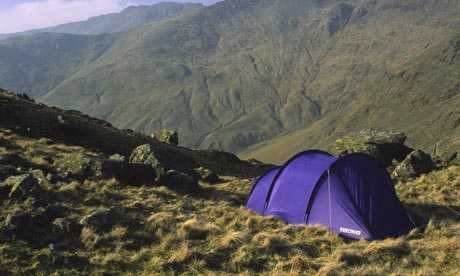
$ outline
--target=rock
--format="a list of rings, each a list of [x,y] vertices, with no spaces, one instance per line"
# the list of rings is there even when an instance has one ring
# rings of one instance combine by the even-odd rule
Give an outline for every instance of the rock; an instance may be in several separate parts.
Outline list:
[[[434,164],[432,160],[430,155],[420,150],[415,150],[407,156],[395,169],[392,174],[396,177],[403,179],[415,178],[422,174],[431,172],[434,168]]]
[[[162,129],[162,130],[154,132],[151,136],[156,139],[162,142],[176,146],[178,145],[178,134],[177,132],[172,130]]]
[[[56,174],[52,173],[48,173],[46,176],[46,180],[51,184],[55,184],[61,182],[66,183],[69,181],[70,177],[70,173],[66,172],[64,173],[60,173]]]
[[[5,166],[0,165],[0,181],[4,181],[7,177],[18,175],[24,173],[22,172],[17,171],[17,169],[9,165]]]
[[[437,143],[435,146],[434,151],[433,158],[437,164],[438,163],[445,165],[449,163],[454,160],[457,156],[457,152],[451,149],[444,145]]]
[[[172,189],[179,190],[195,190],[199,188],[198,181],[187,175],[183,173],[172,170],[168,170],[163,176],[162,175],[158,181],[161,185],[164,185]]]
[[[9,194],[9,198],[19,199],[23,199],[29,196],[31,196],[37,199],[43,199],[45,196],[45,192],[38,183],[38,180],[34,176],[29,174],[24,174],[26,175],[12,176],[10,177],[3,182],[2,186],[10,186],[11,190]]]
[[[134,163],[129,163],[121,161],[109,160],[103,160],[101,167],[102,173],[102,177],[107,178],[114,178],[126,185],[140,186],[144,184],[154,184],[156,175],[154,168],[148,164]]]
[[[59,234],[63,235],[68,234],[71,232],[72,224],[73,224],[71,220],[67,218],[58,218],[54,220],[52,224],[55,231],[56,232]]]
[[[165,174],[167,170],[166,169],[155,156],[154,153],[152,146],[148,144],[144,144],[134,149],[129,160],[131,163],[150,164],[155,171],[157,179],[158,178]]]
[[[71,262],[74,260],[78,259],[75,248],[74,248],[70,245],[66,243],[52,243],[48,245],[49,253],[53,263],[66,263]]]
[[[5,224],[6,228],[16,235],[22,235],[24,231],[30,227],[32,221],[32,217],[28,214],[23,212],[15,212],[13,213],[8,215],[6,219]]]
[[[15,95],[19,96],[18,97],[28,101],[34,101],[25,93],[20,93]]]
[[[58,115],[56,118],[59,125],[63,127],[69,127],[71,126],[71,122],[64,116],[62,115]]]
[[[75,177],[81,180],[87,179],[91,177],[100,177],[102,173],[101,172],[101,159],[87,155],[80,152],[76,152],[78,153],[73,153],[69,154],[58,162],[59,171],[64,172],[69,172]]]
[[[52,229],[53,233],[59,237],[66,238],[70,237],[74,237],[80,235],[81,233],[82,226],[67,218],[56,218],[52,223]]]
[[[110,160],[121,161],[125,161],[123,162],[127,161],[127,159],[124,155],[118,154],[114,154],[110,156],[109,158]]]
[[[28,172],[34,176],[39,182],[46,180],[45,174],[42,170],[38,169],[33,169],[35,170],[29,170]]]
[[[41,157],[43,158],[41,159],[50,165],[54,164],[54,162],[55,162],[53,158],[49,156],[48,156]]]
[[[336,140],[333,145],[334,154],[341,156],[356,152],[361,152],[366,153],[381,161],[384,166],[387,167],[392,165],[394,160],[401,162],[407,155],[414,150],[404,145],[406,138],[406,134],[393,132],[370,130],[367,129],[360,131]]]
[[[5,139],[5,138],[0,136],[0,147],[7,148],[11,147],[11,144],[9,140]]]
[[[31,168],[31,164],[27,161],[21,157],[15,154],[5,154],[7,155],[2,155],[0,158],[0,165],[4,165],[2,166],[8,165],[12,166],[16,168],[20,168],[24,170],[27,170]]]
[[[129,227],[134,227],[139,225],[138,221],[124,214],[122,214],[112,209],[107,209],[109,210],[97,211],[92,213],[84,217],[80,220],[80,224],[90,228],[97,232],[102,232],[110,230],[114,225],[119,225]]]
[[[50,223],[52,221],[59,217],[61,217],[65,215],[67,210],[66,208],[60,205],[57,205],[51,204],[47,206],[44,211],[43,214]]]
[[[219,177],[217,174],[210,170],[205,168],[199,167],[201,168],[196,169],[197,172],[201,177],[203,181],[208,183],[211,184],[217,184],[219,181]]]

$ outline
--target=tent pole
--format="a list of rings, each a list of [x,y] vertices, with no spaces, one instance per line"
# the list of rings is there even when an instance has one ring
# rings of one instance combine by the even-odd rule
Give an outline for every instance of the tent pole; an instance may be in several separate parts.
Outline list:
[[[331,198],[331,190],[330,175],[330,171],[328,168],[327,172],[328,176],[328,192],[329,216],[329,226],[331,237],[331,255],[332,253],[333,244],[332,233],[332,215]]]

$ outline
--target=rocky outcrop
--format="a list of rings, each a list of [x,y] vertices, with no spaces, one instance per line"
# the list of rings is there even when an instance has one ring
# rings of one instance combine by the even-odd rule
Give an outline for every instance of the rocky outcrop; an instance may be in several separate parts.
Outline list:
[[[414,150],[404,145],[404,143],[407,137],[404,133],[370,130],[366,129],[352,134],[336,140],[333,145],[334,153],[340,156],[355,152],[363,152],[368,154],[381,161],[383,165],[387,167],[392,165],[394,160],[400,162],[405,159],[406,156]]]
[[[138,221],[124,214],[118,212],[112,209],[107,209],[109,210],[96,211],[84,217],[80,220],[80,224],[86,227],[90,228],[96,232],[102,232],[110,230],[113,226],[118,225],[129,227],[135,227],[139,225]]]
[[[173,130],[163,129],[158,131],[157,131],[152,134],[151,137],[156,139],[162,142],[176,146],[177,146],[179,141],[178,138],[178,132]]]
[[[405,179],[414,178],[426,173],[431,172],[434,168],[434,164],[432,160],[430,155],[420,150],[415,150],[407,156],[394,170],[392,174],[394,176],[401,179]]]

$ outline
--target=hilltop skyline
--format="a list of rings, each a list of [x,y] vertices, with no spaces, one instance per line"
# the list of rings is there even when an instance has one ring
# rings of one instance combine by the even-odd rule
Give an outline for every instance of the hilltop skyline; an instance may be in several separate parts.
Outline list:
[[[14,33],[33,29],[50,27],[66,23],[85,20],[91,17],[105,14],[118,12],[131,5],[151,5],[160,2],[201,3],[207,6],[220,1],[218,0],[178,0],[172,1],[150,0],[55,0],[5,0],[0,2],[0,21],[9,23],[0,25],[0,34]]]

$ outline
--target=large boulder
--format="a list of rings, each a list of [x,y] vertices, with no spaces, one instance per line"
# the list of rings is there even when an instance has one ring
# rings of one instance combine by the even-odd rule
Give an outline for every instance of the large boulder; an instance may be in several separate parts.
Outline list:
[[[151,136],[162,142],[176,146],[178,145],[178,133],[175,131],[173,130],[163,129],[153,133]]]
[[[381,131],[365,129],[365,130],[360,131],[336,140],[333,145],[334,154],[341,156],[356,152],[363,152],[368,154],[381,161],[383,165],[387,167],[392,165],[394,160],[401,162],[407,155],[414,150],[404,145],[404,143],[407,137],[404,133]]]
[[[14,154],[8,154],[0,156],[0,166],[4,166],[9,165],[16,168],[19,168],[23,170],[27,170],[31,168],[31,164],[27,161],[18,155]]]
[[[155,181],[156,175],[155,171],[153,167],[147,164],[135,163],[130,163],[121,161],[109,160],[103,160],[101,165],[102,177],[107,178],[114,178],[124,184],[129,185],[139,186],[145,184],[153,184]]]
[[[26,175],[12,176],[7,179],[0,185],[0,189],[3,192],[9,190],[8,197],[12,199],[24,199],[30,196],[36,199],[40,200],[45,197],[45,192],[41,186],[39,185],[38,180],[34,176],[29,174],[24,174]]]
[[[138,221],[124,214],[118,212],[112,209],[106,209],[108,210],[96,211],[84,217],[80,220],[80,224],[86,227],[90,228],[96,232],[102,232],[110,230],[113,226],[118,225],[129,227],[135,227],[139,225]]]
[[[433,158],[436,163],[439,163],[443,165],[447,164],[454,160],[457,156],[457,152],[444,145],[437,143],[435,146],[434,151]]]
[[[158,178],[165,174],[167,170],[166,168],[155,156],[153,148],[150,144],[144,144],[134,149],[130,157],[129,161],[132,163],[147,164],[151,166],[155,171]]]
[[[430,155],[420,150],[415,150],[407,156],[394,170],[392,174],[396,177],[403,179],[415,178],[423,174],[431,172],[434,168],[434,164],[432,160]]]
[[[102,173],[101,172],[101,159],[91,156],[85,154],[80,152],[75,152],[77,153],[72,153],[67,155],[62,159],[58,161],[58,167],[59,171],[64,172],[70,172],[72,176],[76,177],[76,178],[81,180],[86,179],[92,177],[100,177]]]

